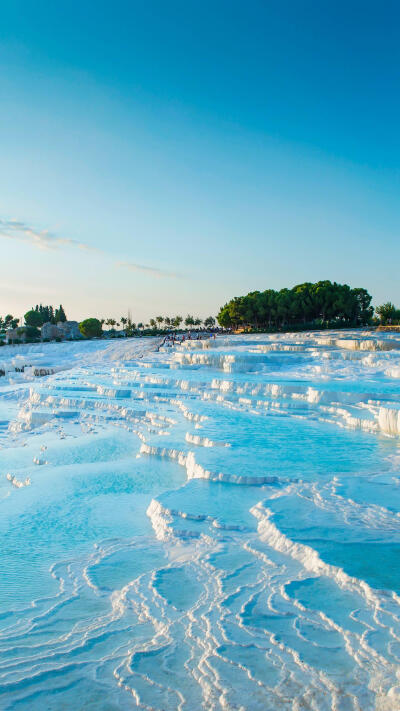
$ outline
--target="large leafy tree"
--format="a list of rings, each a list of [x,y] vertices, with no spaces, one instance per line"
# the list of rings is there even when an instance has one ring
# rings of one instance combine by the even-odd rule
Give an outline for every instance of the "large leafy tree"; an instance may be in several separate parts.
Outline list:
[[[217,317],[219,325],[223,328],[231,328],[233,325],[229,310],[229,306],[230,305],[226,304],[220,310],[220,311]]]
[[[12,329],[16,328],[18,324],[20,319],[16,318],[11,314],[8,314],[3,318],[0,317],[0,330],[6,330],[12,328]]]
[[[81,333],[85,338],[89,338],[100,337],[102,334],[102,325],[100,321],[96,318],[89,318],[82,321],[79,325],[79,329]]]
[[[245,299],[247,297],[234,297],[228,304],[228,311],[230,319],[232,325],[237,326],[240,324],[245,322],[245,312],[246,308]]]
[[[380,319],[382,324],[386,324],[400,319],[400,310],[397,310],[394,304],[390,302],[386,302],[375,309],[376,313]]]
[[[24,316],[24,318],[26,326],[31,326],[29,327],[37,328],[43,325],[43,319],[42,314],[38,311],[32,309],[32,310],[28,311]]]

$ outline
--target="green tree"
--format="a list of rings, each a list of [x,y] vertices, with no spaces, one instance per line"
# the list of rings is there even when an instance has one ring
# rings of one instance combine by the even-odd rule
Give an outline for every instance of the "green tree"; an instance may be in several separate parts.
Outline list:
[[[356,288],[352,290],[357,304],[356,318],[362,326],[370,323],[373,316],[374,310],[371,304],[372,297],[365,288]]]
[[[270,289],[258,294],[257,305],[258,317],[261,325],[265,327],[271,328],[272,324],[275,323],[277,315],[276,305],[277,299],[277,292]]]
[[[229,310],[229,304],[225,304],[220,310],[218,314],[217,318],[219,325],[223,328],[231,328],[233,325]]]
[[[125,329],[127,337],[128,336],[133,336],[133,334],[136,329],[136,324],[133,322],[132,321],[130,317],[128,317],[127,322],[126,329]]]
[[[228,307],[229,315],[231,320],[232,326],[236,327],[240,324],[244,323],[245,319],[245,310],[244,297],[235,297],[228,303]]]
[[[59,308],[55,310],[54,319],[56,323],[61,322],[66,322],[67,318],[64,310],[62,305],[60,304]]]
[[[20,320],[21,319],[15,318],[14,318],[12,314],[7,314],[2,320],[0,317],[0,329],[4,329],[6,330],[12,328],[12,329],[16,328]]]
[[[375,308],[376,313],[380,319],[381,323],[384,325],[391,322],[396,319],[397,310],[393,303],[387,302]]]
[[[244,324],[254,324],[257,329],[259,320],[258,298],[260,292],[256,291],[248,294],[242,298],[241,311],[242,317],[241,319]]]
[[[82,321],[79,325],[79,329],[82,335],[86,338],[91,339],[89,338],[100,337],[102,334],[102,325],[99,319],[95,318],[89,318]]]
[[[27,341],[38,341],[40,338],[40,333],[39,329],[29,325],[27,326],[21,327],[17,329],[17,336],[21,339],[24,335]]]
[[[42,316],[40,312],[32,309],[33,310],[28,311],[24,316],[25,324],[32,327],[37,328],[43,325],[43,323]]]

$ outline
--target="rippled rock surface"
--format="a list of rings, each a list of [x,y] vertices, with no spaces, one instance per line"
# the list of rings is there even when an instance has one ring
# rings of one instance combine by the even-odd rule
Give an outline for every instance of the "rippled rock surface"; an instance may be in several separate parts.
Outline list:
[[[340,332],[221,337],[158,351],[156,338],[1,348],[0,415],[0,707],[9,711],[116,710],[181,711],[393,711],[400,708],[400,339],[398,333]]]

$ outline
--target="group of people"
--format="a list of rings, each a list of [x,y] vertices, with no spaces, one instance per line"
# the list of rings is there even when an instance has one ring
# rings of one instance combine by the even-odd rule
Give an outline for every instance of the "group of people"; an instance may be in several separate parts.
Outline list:
[[[182,343],[186,340],[198,340],[212,338],[216,339],[215,333],[211,334],[207,333],[195,332],[193,335],[190,330],[189,332],[180,334],[180,335],[174,333],[166,335],[163,340],[159,347],[172,347],[176,344]]]

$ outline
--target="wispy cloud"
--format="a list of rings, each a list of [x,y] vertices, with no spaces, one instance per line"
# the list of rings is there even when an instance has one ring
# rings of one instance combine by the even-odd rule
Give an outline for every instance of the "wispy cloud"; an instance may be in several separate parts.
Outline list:
[[[58,236],[47,230],[38,230],[23,222],[15,220],[6,220],[0,218],[0,237],[16,241],[28,243],[42,250],[47,250],[58,249],[64,247],[70,247],[92,252],[99,252],[102,251],[88,244],[72,239]]]
[[[153,267],[142,265],[136,263],[128,262],[117,262],[116,266],[128,269],[132,271],[138,272],[142,272],[150,274],[158,278],[173,278],[177,279],[181,277],[179,274]]]
[[[47,230],[38,230],[24,222],[16,220],[9,220],[0,218],[0,238],[26,243],[40,250],[59,250],[65,248],[73,248],[85,251],[98,253],[110,258],[106,251],[77,240],[60,236]],[[151,266],[142,265],[137,263],[125,261],[115,262],[115,266],[119,268],[125,268],[132,271],[145,273],[156,278],[167,278],[180,279],[181,275]]]

